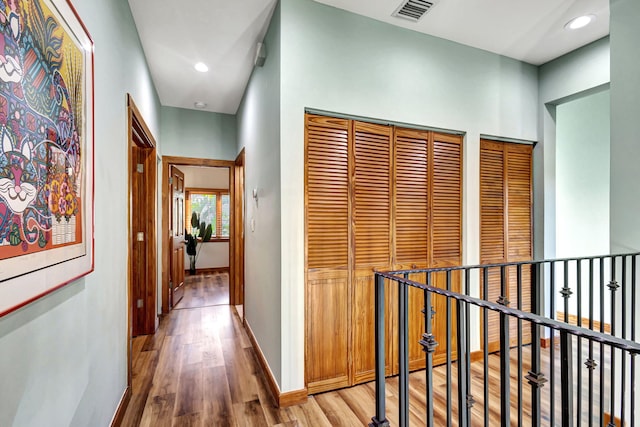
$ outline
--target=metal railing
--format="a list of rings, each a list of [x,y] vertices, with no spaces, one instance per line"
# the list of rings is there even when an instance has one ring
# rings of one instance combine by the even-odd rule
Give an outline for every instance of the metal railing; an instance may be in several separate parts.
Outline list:
[[[635,407],[639,404],[635,389],[638,376],[635,357],[640,351],[636,336],[638,299],[637,284],[638,279],[637,260],[640,254],[630,254],[457,267],[375,273],[375,302],[376,412],[370,425],[376,427],[390,425],[386,412],[385,353],[385,282],[394,284],[398,290],[398,413],[393,425],[407,426],[411,417],[428,426],[510,425],[591,426],[635,426]],[[409,401],[409,340],[418,340],[426,354],[424,409],[420,411]],[[409,337],[409,288],[421,289],[424,323],[422,336]],[[434,300],[445,298],[446,311],[437,315],[446,317],[446,342],[436,343],[433,327]],[[443,365],[445,388],[434,389],[434,374],[433,355],[437,346],[446,346],[446,361]],[[490,349],[489,332],[496,322],[499,329],[499,352]],[[494,302],[489,297],[491,280],[500,294]],[[424,284],[409,277],[424,277]],[[515,300],[516,307],[510,307],[509,297]],[[523,304],[528,292],[531,304]],[[491,405],[492,400],[499,399],[499,404]],[[436,276],[441,286],[435,286]]]

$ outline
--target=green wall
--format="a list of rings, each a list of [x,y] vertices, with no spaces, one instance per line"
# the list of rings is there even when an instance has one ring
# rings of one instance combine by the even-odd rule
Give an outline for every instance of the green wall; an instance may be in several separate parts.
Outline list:
[[[610,113],[609,90],[600,92],[558,105],[556,111],[556,256],[560,258],[568,257],[601,255],[609,253],[610,145]]]
[[[540,66],[539,71],[539,107],[538,112],[539,142],[534,152],[534,254],[537,259],[556,258],[556,106],[575,98],[599,91],[608,85],[610,80],[609,63],[610,52],[609,38],[606,37]]]
[[[232,115],[163,106],[160,110],[160,138],[162,142],[162,155],[201,158],[220,160],[235,160],[237,143],[236,116]]]
[[[640,26],[637,21],[640,17],[640,3],[636,0],[610,0],[611,20],[611,233],[611,251],[616,252],[640,251],[640,166],[640,145],[639,141],[640,129],[640,58],[638,46],[640,39]]]
[[[281,252],[281,230],[287,227],[287,223],[281,222],[281,212],[288,208],[281,205],[281,170],[290,166],[281,163],[280,146],[281,22],[281,7],[277,5],[265,41],[267,56],[264,67],[255,67],[238,111],[238,151],[245,148],[245,273],[245,316],[268,362],[274,377],[282,389],[281,364],[283,357],[282,340],[286,321],[282,317],[281,260],[285,260],[290,256]],[[257,189],[258,201],[253,199],[253,189]]]
[[[282,212],[281,259],[282,315],[282,386],[284,390],[297,390],[304,386],[304,239],[304,110],[309,108],[467,132],[464,147],[464,179],[463,246],[465,263],[479,262],[479,140],[481,134],[537,141],[538,70],[534,66],[487,52],[386,24],[308,0],[282,0],[281,142],[280,147]]]
[[[95,41],[95,272],[38,301],[0,319],[0,425],[21,427],[64,426],[108,426],[125,389],[127,380],[126,314],[127,310],[126,284],[127,278],[127,133],[126,92],[131,93],[154,135],[158,138],[159,102],[143,54],[127,2],[123,0],[75,0],[74,5]]]

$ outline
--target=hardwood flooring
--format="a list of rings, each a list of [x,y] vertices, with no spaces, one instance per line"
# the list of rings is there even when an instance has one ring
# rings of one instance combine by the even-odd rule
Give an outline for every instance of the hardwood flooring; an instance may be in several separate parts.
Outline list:
[[[211,304],[214,299],[200,298],[201,292],[194,286],[194,295],[181,302],[187,306],[196,301],[209,301],[208,305],[174,310],[162,320],[155,335],[137,337],[133,341],[133,373],[132,396],[122,425],[126,427],[187,426],[363,426],[368,424],[375,412],[375,386],[373,382],[346,389],[310,396],[305,404],[284,408],[276,408],[269,393],[267,384],[235,307]],[[483,387],[488,381],[490,426],[500,426],[499,357],[492,354],[489,359],[489,379],[485,381],[482,362],[472,363],[471,391],[476,402],[473,407],[471,425],[484,425]],[[417,371],[410,375],[410,425],[425,425],[425,371]],[[433,369],[435,426],[446,426],[447,404],[446,395],[447,375],[445,365]],[[393,427],[398,425],[398,377],[388,378],[386,393],[387,416]],[[511,354],[511,425],[518,426],[517,409],[517,353],[514,349]],[[553,398],[548,383],[543,389],[543,425],[548,426],[550,401],[557,401],[555,420],[559,421],[559,390]],[[530,426],[529,385],[523,379],[523,426]],[[219,280],[211,275],[198,280],[208,288],[215,289]],[[525,347],[523,353],[523,368],[524,376],[529,368],[529,349]],[[550,370],[549,353],[547,348],[542,355],[548,380]],[[457,399],[454,388],[451,404],[452,415],[457,413]],[[452,364],[451,376],[452,386],[456,386],[456,365]],[[556,364],[556,390],[560,379],[559,370]],[[583,396],[587,396],[585,380],[583,380]]]
[[[214,273],[205,273],[192,276],[185,276],[184,295],[174,309],[195,308],[216,305],[229,305],[229,284],[228,273],[212,274]]]

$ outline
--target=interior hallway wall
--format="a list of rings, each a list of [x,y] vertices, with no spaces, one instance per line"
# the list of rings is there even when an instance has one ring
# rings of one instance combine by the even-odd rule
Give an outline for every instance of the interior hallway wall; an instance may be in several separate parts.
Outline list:
[[[24,308],[0,319],[0,425],[21,427],[62,426],[108,426],[126,387],[127,375],[126,315],[127,311],[127,250],[128,244],[127,213],[127,127],[126,92],[130,92],[156,139],[159,134],[159,101],[153,85],[128,5],[125,0],[76,0],[72,2],[93,38],[95,45],[95,272]]]

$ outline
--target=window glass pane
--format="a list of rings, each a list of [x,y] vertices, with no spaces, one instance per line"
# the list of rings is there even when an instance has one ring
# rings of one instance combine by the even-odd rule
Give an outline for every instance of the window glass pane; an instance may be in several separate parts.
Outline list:
[[[200,217],[200,222],[205,222],[206,225],[211,224],[213,231],[213,236],[216,236],[216,194],[190,194],[191,212],[196,212]],[[191,227],[190,218],[189,219],[189,227]]]
[[[229,237],[230,207],[230,196],[227,194],[221,196],[222,207],[221,220],[222,225],[221,226],[222,230],[221,231],[221,236],[225,237]]]

